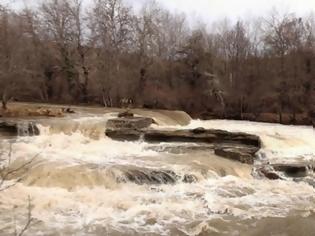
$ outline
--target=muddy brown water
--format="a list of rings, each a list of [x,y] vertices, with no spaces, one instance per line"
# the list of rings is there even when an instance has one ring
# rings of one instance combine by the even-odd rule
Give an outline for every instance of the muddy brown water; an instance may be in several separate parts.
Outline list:
[[[41,135],[32,137],[2,138],[0,142],[1,158],[8,160],[9,148],[12,144],[12,150],[9,167],[13,168],[21,165],[36,156],[35,160],[28,166],[28,170],[22,181],[9,189],[0,192],[0,235],[13,235],[15,226],[18,232],[24,224],[27,217],[27,198],[31,197],[33,223],[25,235],[256,235],[313,235],[314,229],[315,191],[312,186],[304,182],[296,182],[290,179],[273,181],[264,179],[256,179],[251,176],[252,167],[217,157],[211,150],[195,147],[184,152],[180,151],[181,147],[193,144],[172,144],[160,143],[153,146],[144,142],[117,142],[104,137],[106,121],[118,111],[103,112],[95,108],[82,110],[75,115],[59,119],[42,119],[40,127]],[[259,135],[263,142],[263,149],[258,153],[259,162],[292,162],[313,161],[315,152],[315,134],[311,127],[298,127],[248,122],[224,121],[200,121],[194,120],[184,126],[180,126],[181,114],[163,113],[156,111],[146,111],[159,121],[160,128],[171,129],[204,127],[246,132]],[[9,177],[9,184],[25,172],[19,172]]]

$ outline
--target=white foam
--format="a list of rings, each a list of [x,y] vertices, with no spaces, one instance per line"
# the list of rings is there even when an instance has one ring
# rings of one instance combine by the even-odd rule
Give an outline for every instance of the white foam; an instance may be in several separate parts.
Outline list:
[[[239,132],[244,132],[257,135],[261,138],[263,146],[259,154],[263,159],[274,160],[282,159],[280,161],[295,161],[291,159],[295,159],[299,161],[304,160],[310,161],[311,160],[315,160],[315,133],[313,128],[308,126],[292,126],[286,125],[265,123],[242,121],[220,120],[203,121],[199,120],[193,120],[187,127],[177,127],[175,128],[187,129],[191,129],[200,127],[218,129]]]
[[[38,229],[43,231],[51,229],[61,233],[66,228],[76,229],[77,235],[84,235],[83,227],[100,225],[126,233],[130,229],[142,234],[154,233],[164,235],[171,235],[170,228],[176,227],[189,235],[199,234],[189,230],[185,227],[194,222],[203,222],[214,219],[219,219],[227,215],[235,218],[242,219],[269,217],[284,217],[294,214],[308,214],[315,209],[315,190],[310,185],[288,181],[278,181],[256,180],[241,175],[220,177],[216,174],[203,172],[211,163],[211,154],[181,155],[165,155],[148,149],[148,144],[141,142],[117,142],[105,137],[94,139],[83,133],[81,128],[67,134],[61,132],[57,133],[51,132],[49,128],[42,126],[40,136],[19,138],[13,145],[12,160],[28,159],[39,153],[39,157],[46,162],[57,162],[62,165],[72,165],[95,164],[101,166],[136,166],[157,169],[165,168],[181,174],[189,173],[197,175],[199,179],[198,183],[188,184],[180,182],[174,185],[162,185],[158,186],[142,185],[136,185],[132,183],[117,183],[115,188],[103,186],[81,186],[70,189],[58,187],[53,185],[49,187],[32,185],[27,186],[22,183],[0,194],[0,208],[0,212],[8,212],[14,206],[24,206],[27,198],[30,194],[34,207],[33,216],[43,222],[44,228]],[[182,128],[194,128],[201,127],[246,132],[259,135],[262,139],[263,145],[261,156],[270,160],[284,157],[289,160],[306,159],[313,159],[315,152],[315,135],[313,129],[309,127],[298,127],[248,122],[224,121],[192,121],[190,125]],[[79,119],[82,126],[84,122],[100,121],[96,118]],[[22,207],[17,207],[15,214],[22,215]],[[4,226],[6,217],[2,214],[0,221]],[[69,178],[74,178],[73,173],[69,174]]]
[[[175,226],[179,228],[192,222],[205,221],[228,215],[242,219],[270,217],[284,217],[296,211],[307,213],[314,209],[315,197],[315,191],[311,186],[291,182],[277,181],[264,181],[252,180],[246,181],[233,177],[226,177],[222,178],[205,180],[193,185],[189,184],[166,185],[155,187],[125,184],[116,189],[94,188],[82,188],[71,191],[58,188],[47,188],[43,192],[43,188],[19,186],[0,196],[0,202],[6,202],[8,206],[13,205],[23,205],[30,194],[34,205],[33,216],[44,221],[47,228],[54,228],[61,233],[65,226],[79,230],[86,225],[92,224],[114,227],[119,231],[124,233],[126,229],[134,230],[142,234],[154,233],[169,235],[168,229]],[[152,219],[155,223],[152,225],[147,222]]]
[[[62,161],[70,163],[73,162],[91,163],[104,165],[107,164],[126,164],[126,161],[130,163],[132,159],[139,156],[148,157],[157,155],[157,152],[145,149],[146,144],[139,142],[118,142],[105,137],[101,139],[95,140],[88,137],[79,132],[76,132],[69,135],[63,133],[44,135],[24,138],[20,138],[18,142],[14,143],[12,147],[13,151],[13,157],[18,158],[28,155],[29,157],[37,155],[39,152],[41,157],[51,161]]]

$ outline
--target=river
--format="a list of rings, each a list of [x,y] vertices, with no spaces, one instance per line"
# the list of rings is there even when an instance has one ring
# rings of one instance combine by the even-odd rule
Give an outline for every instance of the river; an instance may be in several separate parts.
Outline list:
[[[31,199],[33,223],[24,235],[254,235],[313,235],[315,228],[315,189],[307,183],[290,180],[270,180],[253,178],[251,166],[218,157],[211,151],[200,148],[187,148],[189,144],[181,143],[176,145],[163,143],[153,145],[143,142],[116,142],[104,136],[106,121],[115,114],[111,113],[106,115],[95,114],[65,119],[41,120],[40,136],[9,138],[2,138],[0,145],[2,159],[12,167],[16,167],[33,159],[20,182],[5,191],[0,192],[0,235],[14,235],[14,229],[21,230],[27,218],[28,197]],[[258,162],[294,162],[313,161],[315,154],[315,133],[311,127],[299,127],[249,122],[217,120],[209,121],[192,120],[188,125],[182,126],[166,119],[159,125],[166,129],[177,129],[202,127],[245,132],[261,136],[263,146],[258,154]],[[22,173],[18,173],[4,184],[9,184]]]

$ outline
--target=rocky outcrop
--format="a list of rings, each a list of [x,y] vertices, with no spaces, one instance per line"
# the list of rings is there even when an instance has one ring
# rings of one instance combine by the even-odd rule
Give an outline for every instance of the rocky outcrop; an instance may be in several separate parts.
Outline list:
[[[142,185],[143,184],[175,184],[179,177],[177,176],[175,172],[171,171],[167,171],[154,170],[150,171],[146,170],[129,170],[124,173],[123,178],[120,179],[119,182],[132,182],[136,184]]]
[[[40,132],[39,131],[38,127],[32,122],[16,122],[0,121],[0,133],[5,135],[12,136],[32,136],[39,135]]]
[[[132,117],[124,118],[117,118],[108,120],[106,127],[107,127],[106,131],[106,135],[115,140],[122,141],[135,141],[140,139],[142,132],[141,130],[148,127],[153,123],[153,119],[144,117],[136,117],[130,116]]]
[[[190,130],[164,130],[148,129],[149,125],[154,122],[148,118],[118,118],[109,121],[107,125],[106,135],[114,140],[123,141],[136,141],[142,139],[149,143],[157,143],[161,142],[174,143],[194,143],[201,144],[201,147],[198,146],[193,148],[200,148],[204,150],[214,150],[215,154],[222,157],[248,164],[253,164],[256,156],[255,155],[260,148],[261,144],[260,138],[258,136],[237,132],[234,133],[221,130],[199,128]],[[171,150],[177,150],[177,147],[170,147]]]
[[[120,114],[118,118],[108,120],[107,124],[106,125],[106,135],[111,138],[115,140],[122,141],[135,141],[140,139],[143,133],[143,129],[148,128],[152,123],[153,125],[154,121],[152,118],[142,117],[134,117],[133,115],[127,114]]]
[[[252,146],[257,151],[260,147],[261,143],[259,137],[257,136],[244,133],[236,133],[219,130],[211,129],[206,130],[201,128],[190,130],[166,130],[144,129],[153,121],[145,120],[150,118],[140,118],[138,119],[114,119],[108,121],[107,126],[106,135],[113,139],[117,139],[118,136],[121,141],[126,135],[126,141],[130,134],[134,134],[139,137],[143,137],[144,141],[151,142],[151,143],[158,142],[183,142],[202,143],[225,144],[236,144]],[[248,151],[252,151],[251,149]]]
[[[255,166],[255,171],[259,177],[265,177],[272,180],[280,179],[289,178],[296,180],[300,180],[305,178],[309,176],[309,171],[314,172],[315,168],[311,163],[276,163],[270,164],[270,163],[262,166],[256,167]]]

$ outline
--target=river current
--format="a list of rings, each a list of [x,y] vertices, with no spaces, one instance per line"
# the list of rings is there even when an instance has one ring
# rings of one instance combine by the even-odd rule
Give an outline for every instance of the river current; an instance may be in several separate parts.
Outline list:
[[[9,185],[22,175],[21,181],[0,193],[0,235],[14,235],[14,230],[20,231],[27,218],[28,199],[30,199],[34,221],[24,235],[254,235],[313,235],[315,228],[315,189],[307,183],[290,180],[270,180],[253,178],[251,166],[218,157],[210,150],[191,148],[192,144],[150,144],[143,142],[116,142],[104,136],[106,121],[112,115],[92,115],[88,117],[74,118],[70,120],[52,120],[43,122],[40,126],[40,135],[31,137],[4,138],[0,141],[1,159],[12,168],[20,166],[32,160],[23,173],[17,173],[4,184]],[[193,120],[188,126],[170,125],[166,124],[161,128],[170,129],[195,128],[199,127],[248,132],[261,137],[263,146],[258,155],[257,163],[272,162],[312,162],[315,157],[315,133],[311,127],[299,127],[248,122],[218,120],[208,121]]]

